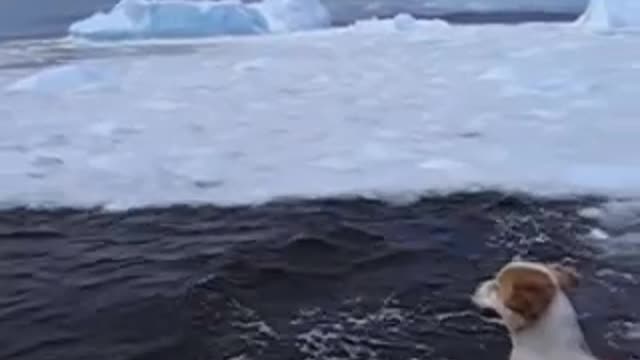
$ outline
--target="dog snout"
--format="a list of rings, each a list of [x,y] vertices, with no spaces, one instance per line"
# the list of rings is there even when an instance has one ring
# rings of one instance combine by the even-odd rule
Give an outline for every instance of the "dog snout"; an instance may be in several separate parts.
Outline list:
[[[482,307],[480,308],[479,309],[479,313],[481,317],[491,320],[497,320],[501,318],[500,314],[494,309],[492,308],[486,307]]]

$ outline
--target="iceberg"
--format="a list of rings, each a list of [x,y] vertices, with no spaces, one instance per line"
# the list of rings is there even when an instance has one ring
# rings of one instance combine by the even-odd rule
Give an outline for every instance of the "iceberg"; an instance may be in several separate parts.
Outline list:
[[[286,32],[310,30],[327,27],[331,26],[331,17],[326,7],[318,0],[266,0],[261,2],[255,3],[249,6],[257,10],[266,18],[270,32]]]
[[[577,21],[578,25],[591,30],[599,32],[609,32],[617,30],[625,30],[640,29],[640,1],[636,0],[591,0],[587,8]]]
[[[87,18],[74,23],[69,27],[69,32],[72,36],[92,40],[116,40],[162,38],[183,38],[228,35],[247,35],[312,29],[331,25],[328,12],[318,0],[267,0],[258,3],[248,4],[233,0],[213,1],[173,0],[121,0],[112,10],[106,13],[99,12]]]

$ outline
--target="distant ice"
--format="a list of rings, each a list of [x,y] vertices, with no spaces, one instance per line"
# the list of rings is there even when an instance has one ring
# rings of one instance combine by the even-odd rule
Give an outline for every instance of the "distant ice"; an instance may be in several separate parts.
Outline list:
[[[240,35],[306,30],[330,26],[330,20],[328,12],[318,0],[265,0],[259,3],[245,4],[236,0],[223,0],[219,1],[207,0],[202,1],[188,0],[122,0],[109,13],[97,13],[86,19],[73,23],[68,30],[72,36],[94,40],[114,40],[148,38],[180,38],[225,35]]]
[[[423,20],[418,20],[409,14],[401,13],[388,20],[380,20],[375,18],[366,20],[361,20],[354,23],[351,27],[355,29],[359,32],[369,32],[388,33],[391,31],[404,31],[408,32],[415,31],[419,31],[424,34],[428,32],[433,39],[441,33],[446,33],[450,26],[446,21],[440,20],[431,20],[427,21]]]
[[[503,11],[522,12],[532,11],[553,13],[561,12],[572,13],[584,9],[589,0],[421,0],[422,6],[436,10],[443,13],[448,12],[462,12],[466,11],[489,12]],[[367,1],[372,4],[388,4],[392,2],[387,0]],[[416,0],[407,0],[408,3],[416,3]],[[359,0],[354,1],[358,4]]]
[[[600,32],[608,32],[618,30],[640,30],[640,1],[636,0],[590,0],[588,7],[581,17],[577,21],[578,24],[592,30]]]
[[[323,0],[324,5],[328,8],[334,20],[339,23],[351,23],[357,19],[365,19],[373,17],[389,17],[401,13],[409,13],[417,17],[428,17],[457,13],[496,13],[500,12],[513,14],[534,13],[580,15],[587,6],[588,0]]]
[[[117,207],[207,202],[220,204],[261,202],[282,196],[308,197],[353,194],[390,198],[401,195],[488,188],[525,191],[549,196],[591,193],[631,197],[640,196],[640,158],[637,154],[640,106],[637,96],[640,73],[640,37],[630,34],[604,38],[563,25],[535,24],[516,26],[456,26],[416,20],[403,15],[396,19],[292,35],[225,38],[152,47],[124,56],[108,56],[108,48],[92,59],[90,53],[81,59],[43,69],[21,68],[0,71],[0,118],[4,119],[0,139],[0,204],[22,204],[105,205]],[[75,57],[71,44],[63,52],[53,46],[48,52],[66,59]],[[0,60],[7,48],[0,46]]]

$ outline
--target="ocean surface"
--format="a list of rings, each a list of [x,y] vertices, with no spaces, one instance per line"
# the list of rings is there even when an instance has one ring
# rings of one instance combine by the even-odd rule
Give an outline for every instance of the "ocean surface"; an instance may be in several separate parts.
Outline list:
[[[113,211],[98,209],[53,208],[49,209],[7,208],[0,211],[0,360],[313,360],[508,359],[509,342],[504,330],[482,320],[468,300],[476,285],[513,258],[571,263],[583,274],[580,286],[571,294],[590,346],[600,359],[640,360],[640,261],[640,213],[629,213],[622,222],[606,222],[585,215],[584,208],[599,208],[607,199],[592,197],[557,199],[493,192],[459,193],[443,196],[426,196],[412,202],[394,203],[356,197],[272,201],[262,205],[222,207],[216,205],[155,207]],[[112,0],[1,0],[0,5],[0,40],[38,39],[64,36],[69,23],[114,5]],[[441,16],[457,23],[545,21],[570,21],[578,15],[570,12],[458,12]],[[332,15],[336,24],[351,23],[364,12],[349,11]],[[382,17],[395,15],[388,7],[375,14]],[[416,9],[416,17],[433,17]],[[41,65],[21,63],[25,67]]]
[[[478,193],[425,198],[414,203],[401,205],[355,198],[276,202],[256,207],[187,207],[153,208],[111,213],[73,209],[41,210],[14,209],[0,212],[0,324],[0,358],[8,360],[234,359],[506,359],[508,340],[503,330],[480,320],[468,299],[475,286],[513,257],[568,262],[579,268],[584,281],[572,295],[592,349],[603,359],[639,359],[640,349],[637,334],[640,263],[626,251],[611,254],[587,236],[596,222],[577,216],[580,209],[598,204],[598,199],[541,200],[521,195]],[[634,229],[618,229],[620,234]]]

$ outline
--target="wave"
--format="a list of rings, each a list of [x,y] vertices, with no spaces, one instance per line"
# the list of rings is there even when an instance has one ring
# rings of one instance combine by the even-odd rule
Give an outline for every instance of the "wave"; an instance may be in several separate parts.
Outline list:
[[[426,198],[412,205],[394,206],[375,201],[326,199],[310,202],[285,202],[253,207],[171,207],[111,213],[65,209],[38,211],[18,209],[0,212],[0,251],[2,262],[0,302],[0,335],[7,345],[0,347],[1,359],[40,360],[58,358],[67,360],[246,359],[448,359],[499,358],[508,353],[508,338],[498,327],[482,321],[469,302],[469,294],[478,282],[515,257],[548,261],[568,261],[580,271],[584,280],[574,298],[592,350],[602,359],[637,359],[640,352],[636,335],[640,317],[635,311],[639,295],[637,249],[603,254],[598,243],[585,239],[591,229],[601,222],[577,215],[586,206],[600,208],[598,200],[552,201],[497,193],[460,194],[454,196]],[[600,242],[608,248],[613,240]],[[638,222],[638,212],[629,221]],[[622,232],[632,236],[633,229]]]

